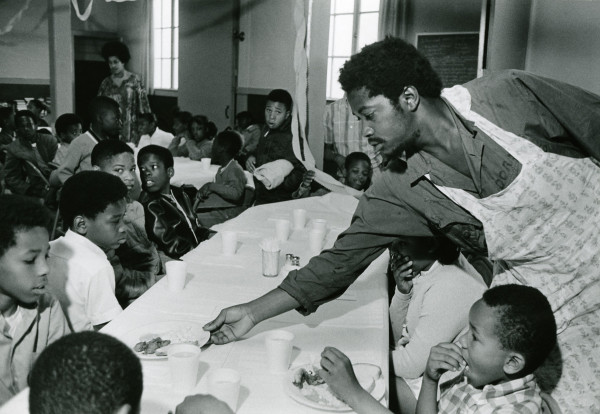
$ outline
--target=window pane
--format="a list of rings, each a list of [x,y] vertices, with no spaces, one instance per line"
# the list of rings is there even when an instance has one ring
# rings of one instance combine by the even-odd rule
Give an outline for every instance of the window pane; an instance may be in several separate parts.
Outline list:
[[[174,89],[178,89],[178,59],[174,59],[173,64],[173,83],[172,88]]]
[[[162,70],[161,77],[161,82],[162,88],[169,89],[171,88],[171,60],[169,59],[165,59],[161,61]]]
[[[332,4],[335,3],[335,9],[334,13],[353,13],[354,11],[354,0],[332,0]]]
[[[173,2],[173,14],[174,12],[173,21],[173,25],[174,27],[178,27],[179,25],[179,1],[177,0],[172,0]]]
[[[171,58],[172,44],[171,29],[161,29],[162,43],[161,53],[161,57],[166,58]]]
[[[330,18],[329,32],[329,36],[328,41],[329,39],[328,52],[328,56],[334,55],[333,54],[333,43],[334,35],[333,37],[334,31],[334,18],[332,15]]]
[[[334,37],[333,55],[339,56],[342,55],[349,55],[352,53],[353,31],[353,15],[341,15],[334,17]]]
[[[331,65],[331,73],[332,77],[331,90],[331,98],[340,99],[343,95],[343,91],[338,81],[339,75],[339,71],[343,64],[347,61],[348,57],[342,58],[334,58]]]
[[[153,40],[152,38],[153,44],[153,57],[156,58],[160,58],[161,56],[161,40],[162,42],[161,35],[161,29],[154,29],[153,32]]]
[[[380,0],[361,0],[360,5],[360,12],[362,12],[379,11],[380,5]]]
[[[153,24],[153,28],[155,28],[160,27],[161,17],[161,8],[162,0],[153,0],[153,8],[152,12]]]
[[[173,37],[174,35],[173,42],[173,57],[178,58],[179,56],[179,44],[178,40],[179,40],[178,32],[178,28],[176,28],[175,27]]]
[[[171,0],[163,0],[162,9],[162,27],[171,27],[172,23],[172,4]]]
[[[361,14],[359,22],[359,34],[357,48],[358,48],[357,52],[365,46],[365,45],[373,43],[377,41],[378,29],[379,13],[368,13],[366,14]]]
[[[153,84],[154,88],[162,88],[161,79],[161,68],[160,59],[154,59],[153,62]]]

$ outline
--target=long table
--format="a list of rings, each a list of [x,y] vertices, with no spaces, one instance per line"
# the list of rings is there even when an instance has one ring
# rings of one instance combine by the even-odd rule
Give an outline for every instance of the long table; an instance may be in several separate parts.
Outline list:
[[[307,228],[294,231],[282,247],[281,255],[292,253],[300,257],[300,264],[305,265],[310,258],[308,243],[308,228],[311,219],[327,219],[328,229],[325,246],[331,247],[339,233],[349,225],[352,213],[356,206],[356,199],[332,193],[324,196],[253,207],[234,219],[213,228],[218,231],[235,230],[238,234],[238,248],[235,256],[224,256],[221,252],[221,236],[217,234],[183,257],[188,264],[188,278],[184,291],[177,293],[168,292],[165,278],[160,281],[104,328],[104,332],[131,344],[133,335],[157,324],[176,324],[181,321],[202,325],[215,317],[222,308],[251,300],[278,286],[283,276],[269,278],[262,276],[260,239],[275,236],[275,220],[279,218],[291,219],[293,208],[307,209]],[[224,345],[211,345],[202,352],[199,379],[193,393],[207,393],[206,372],[219,367],[234,368],[240,372],[242,380],[237,412],[241,414],[276,412],[293,414],[323,412],[298,403],[287,394],[283,386],[287,376],[270,374],[266,367],[265,332],[274,329],[287,329],[295,334],[292,367],[319,361],[319,355],[325,346],[334,346],[346,353],[353,362],[366,362],[380,366],[384,375],[384,387],[388,385],[388,312],[386,273],[387,259],[385,254],[371,264],[342,297],[320,307],[317,312],[306,317],[293,310],[261,323],[239,341]],[[143,359],[144,391],[142,399],[142,413],[165,414],[183,400],[184,395],[171,388],[167,360],[150,361]],[[26,396],[24,391],[3,408],[0,412],[23,413],[22,406]],[[21,398],[21,411],[13,402]]]

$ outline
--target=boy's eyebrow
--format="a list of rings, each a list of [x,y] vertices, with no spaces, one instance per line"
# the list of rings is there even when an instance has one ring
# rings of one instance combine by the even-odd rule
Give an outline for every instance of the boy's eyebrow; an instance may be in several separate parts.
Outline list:
[[[469,322],[469,326],[470,330],[474,331],[476,334],[478,330],[477,329],[471,322]]]

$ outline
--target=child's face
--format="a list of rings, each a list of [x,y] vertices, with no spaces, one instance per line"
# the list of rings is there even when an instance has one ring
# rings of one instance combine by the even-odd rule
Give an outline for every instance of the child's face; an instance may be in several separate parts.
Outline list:
[[[141,118],[137,120],[137,130],[140,135],[149,135],[153,133],[155,127],[154,123],[150,122],[145,119]]]
[[[201,141],[205,139],[206,135],[206,128],[204,124],[201,124],[196,122],[192,122],[190,127],[192,138],[196,141]]]
[[[102,113],[97,120],[99,128],[101,133],[105,134],[111,137],[118,137],[121,129],[121,125],[120,110],[118,107],[113,107],[111,108],[106,108]]]
[[[75,125],[70,125],[67,127],[65,132],[60,135],[61,142],[68,143],[72,142],[75,138],[82,134],[82,128],[81,124],[73,124]]]
[[[403,256],[408,256],[413,263],[412,267],[413,273],[415,275],[419,273],[424,269],[429,268],[432,263],[437,259],[431,252],[431,248],[433,250],[435,241],[431,237],[431,242],[430,249],[425,247],[426,243],[414,237],[398,237],[398,241],[396,241],[390,250],[390,255],[393,257],[398,255]]]
[[[154,154],[149,154],[141,160],[139,166],[142,179],[142,188],[149,193],[156,193],[167,194],[170,188],[170,179],[173,175],[173,168],[166,168],[163,162]]]
[[[179,134],[185,132],[187,126],[178,119],[175,119],[173,123],[173,130],[175,134]]]
[[[85,237],[105,251],[115,249],[126,241],[126,235],[123,220],[126,208],[126,201],[123,199],[113,203],[109,204],[107,208],[93,219],[85,217],[86,223],[86,230]]]
[[[31,117],[27,116],[21,116],[15,119],[15,128],[17,135],[18,135],[30,141],[35,135],[36,131],[36,126],[35,122]]]
[[[126,186],[129,192],[134,188],[136,167],[133,154],[125,152],[124,153],[118,154],[107,160],[100,166],[100,170],[119,177]]]
[[[5,251],[0,258],[0,295],[6,295],[20,302],[27,304],[35,303],[40,295],[44,293],[47,282],[47,276],[49,269],[46,260],[49,248],[49,238],[47,230],[42,227],[35,227],[30,229],[17,232],[15,236],[16,243]]]
[[[350,168],[346,172],[345,180],[347,185],[357,190],[362,190],[366,189],[366,185],[370,177],[371,173],[371,164],[363,160],[358,160],[350,165]]]
[[[466,345],[466,349],[463,343],[463,357],[467,365],[464,372],[470,384],[477,388],[481,388],[485,385],[497,383],[506,378],[504,371],[504,366],[506,361],[509,356],[509,352],[503,348],[497,336],[493,330],[498,320],[496,311],[480,299],[471,308],[469,316],[469,321],[470,329],[467,334]]]
[[[270,129],[275,129],[279,128],[290,115],[290,111],[288,111],[286,107],[283,103],[279,102],[274,102],[269,100],[266,104],[265,111],[265,120]]]

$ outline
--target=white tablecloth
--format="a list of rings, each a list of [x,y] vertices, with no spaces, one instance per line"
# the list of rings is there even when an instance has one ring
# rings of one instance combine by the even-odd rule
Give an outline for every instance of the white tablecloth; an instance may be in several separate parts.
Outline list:
[[[222,308],[254,299],[279,285],[283,277],[270,278],[262,277],[260,239],[274,235],[274,218],[291,218],[293,208],[306,208],[308,221],[306,229],[293,231],[289,241],[283,244],[281,254],[290,253],[300,256],[302,266],[311,258],[308,252],[308,228],[311,219],[322,218],[327,220],[329,230],[325,245],[330,248],[339,233],[348,226],[357,201],[351,197],[331,193],[326,196],[253,207],[236,218],[215,227],[216,231],[229,229],[238,231],[238,248],[235,256],[222,256],[221,251],[221,238],[218,234],[183,257],[188,264],[188,279],[184,292],[172,293],[166,289],[166,279],[161,280],[101,331],[130,343],[131,330],[139,331],[141,327],[161,322],[186,320],[202,325],[215,317]],[[206,393],[206,372],[218,367],[234,368],[241,373],[241,389],[237,412],[241,414],[260,413],[311,413],[321,412],[298,403],[289,397],[283,389],[284,376],[271,374],[267,371],[264,338],[265,331],[283,328],[295,333],[292,367],[318,361],[320,353],[325,346],[335,346],[347,354],[353,362],[369,362],[381,367],[387,384],[388,360],[388,314],[386,277],[387,255],[381,255],[341,297],[320,307],[317,312],[307,317],[291,311],[259,324],[242,340],[222,346],[211,345],[202,353],[198,384],[193,393]],[[165,414],[183,400],[184,395],[171,389],[167,361],[145,361],[143,362],[144,378],[144,393],[142,399],[142,414]],[[26,392],[22,392],[0,411],[13,413],[26,412]]]

